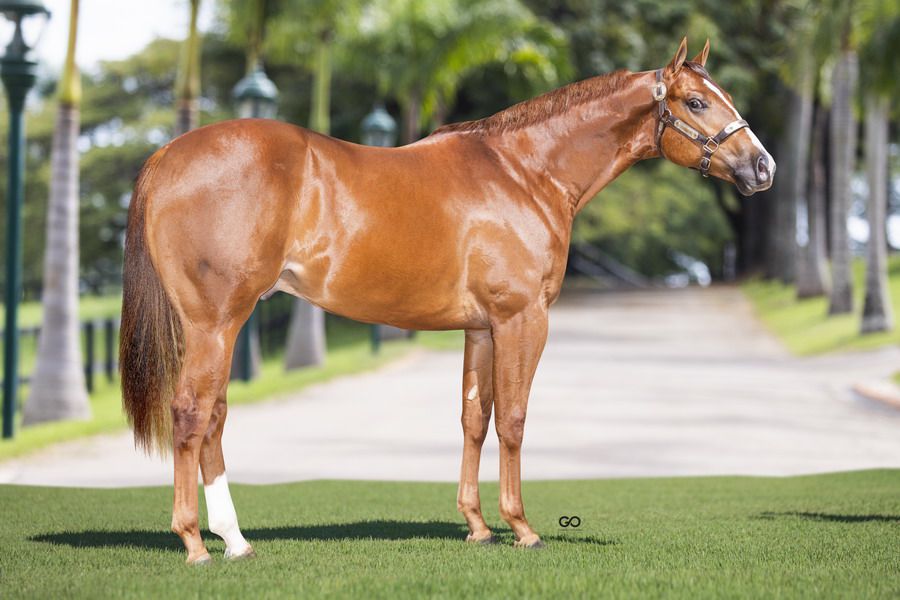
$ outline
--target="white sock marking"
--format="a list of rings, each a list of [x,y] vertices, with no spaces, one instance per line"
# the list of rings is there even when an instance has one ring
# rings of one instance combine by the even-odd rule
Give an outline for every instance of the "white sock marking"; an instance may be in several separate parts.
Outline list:
[[[210,484],[204,486],[210,531],[220,536],[226,543],[225,557],[241,555],[249,549],[249,545],[241,533],[238,524],[236,512],[232,501],[226,476],[224,472]]]

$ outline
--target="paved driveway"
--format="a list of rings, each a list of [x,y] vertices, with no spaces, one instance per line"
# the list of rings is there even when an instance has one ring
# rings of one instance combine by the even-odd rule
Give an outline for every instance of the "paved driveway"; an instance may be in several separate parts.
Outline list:
[[[900,366],[900,349],[809,359],[792,358],[760,327],[739,289],[723,288],[619,293],[568,292],[552,310],[549,342],[534,384],[526,430],[523,476],[528,479],[733,474],[782,475],[877,467],[900,467],[900,412],[855,397],[849,389],[855,381],[886,377]],[[230,481],[260,483],[333,478],[456,481],[462,442],[459,422],[461,353],[420,351],[378,372],[336,380],[279,400],[232,409],[225,431],[225,456]],[[0,464],[0,482],[55,485],[120,486],[171,483],[171,464],[135,453],[129,432],[59,445],[23,459]],[[497,479],[497,441],[492,432],[486,444],[481,478]]]

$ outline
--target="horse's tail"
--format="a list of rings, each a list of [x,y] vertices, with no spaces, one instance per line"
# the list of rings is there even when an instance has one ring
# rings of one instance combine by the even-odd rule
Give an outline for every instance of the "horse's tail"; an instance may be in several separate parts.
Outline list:
[[[164,152],[165,147],[148,159],[139,174],[130,204],[124,252],[123,295],[119,350],[119,367],[123,400],[123,408],[134,431],[135,444],[151,454],[154,448],[163,456],[171,447],[172,433],[170,403],[174,393],[183,357],[183,335],[179,318],[174,311],[148,253],[145,231],[145,209],[150,180]]]

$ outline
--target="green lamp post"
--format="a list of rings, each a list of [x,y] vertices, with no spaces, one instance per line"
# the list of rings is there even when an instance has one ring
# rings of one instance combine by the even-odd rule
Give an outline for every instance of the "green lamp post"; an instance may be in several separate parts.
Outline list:
[[[364,145],[384,147],[391,147],[396,144],[398,127],[396,122],[386,110],[383,104],[376,104],[372,111],[364,117],[361,123],[361,141]],[[371,345],[373,353],[379,353],[384,330],[383,325],[373,324],[371,328]]]
[[[2,435],[5,439],[13,437],[18,383],[18,334],[17,309],[21,293],[22,247],[22,223],[21,208],[24,192],[24,127],[23,114],[26,96],[36,81],[37,63],[29,54],[39,40],[50,14],[43,2],[23,0],[0,1],[0,13],[13,24],[13,35],[0,62],[0,76],[7,93],[9,109],[7,209],[7,270],[6,274],[3,385],[2,411],[3,415]]]
[[[238,116],[242,118],[272,118],[276,117],[278,91],[276,86],[267,76],[261,64],[257,63],[251,71],[235,85],[232,94],[237,107]],[[258,367],[258,325],[257,308],[254,309],[238,336],[232,368],[232,378],[248,381],[255,377]]]

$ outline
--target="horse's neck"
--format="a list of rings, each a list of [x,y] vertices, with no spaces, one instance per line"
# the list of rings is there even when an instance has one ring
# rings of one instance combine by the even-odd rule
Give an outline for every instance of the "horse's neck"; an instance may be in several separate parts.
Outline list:
[[[524,168],[548,175],[562,196],[558,200],[573,217],[592,198],[619,175],[640,160],[656,156],[655,131],[656,123],[655,106],[650,89],[654,81],[653,72],[630,74],[625,85],[601,98],[580,104],[543,122],[526,127],[514,134],[510,144],[503,144],[509,149],[522,149],[519,160]]]

